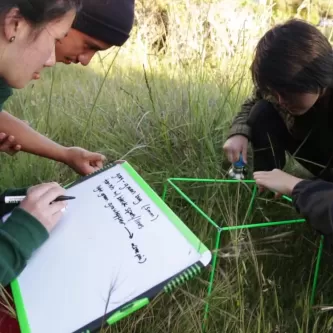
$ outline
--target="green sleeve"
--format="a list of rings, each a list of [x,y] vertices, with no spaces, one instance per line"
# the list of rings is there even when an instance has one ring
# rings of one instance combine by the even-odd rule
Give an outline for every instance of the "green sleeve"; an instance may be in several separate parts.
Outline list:
[[[0,196],[0,218],[12,211],[16,206],[17,208],[17,204],[5,204],[1,199],[5,196],[19,196],[26,195],[27,189],[29,188],[18,188],[14,189],[8,189],[3,193]],[[0,222],[1,224],[1,220]]]
[[[7,221],[0,226],[0,285],[6,286],[20,274],[26,265],[33,252],[41,246],[48,239],[48,232],[41,223],[23,209],[16,207]]]
[[[2,111],[4,103],[6,102],[9,97],[13,94],[13,90],[12,89],[4,80],[5,79],[0,78],[0,111]]]
[[[262,97],[259,91],[258,90],[254,90],[252,97],[248,98],[243,104],[241,108],[241,110],[235,117],[232,123],[228,136],[228,138],[235,135],[242,135],[246,137],[250,140],[251,140],[251,129],[247,122],[250,112],[252,108]]]

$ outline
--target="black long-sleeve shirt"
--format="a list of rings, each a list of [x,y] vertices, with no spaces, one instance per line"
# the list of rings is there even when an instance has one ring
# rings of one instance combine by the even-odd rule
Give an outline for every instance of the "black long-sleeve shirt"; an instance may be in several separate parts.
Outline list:
[[[293,202],[296,209],[308,222],[313,228],[321,234],[328,237],[329,242],[333,245],[333,183],[320,180],[304,180],[296,185],[292,193]]]

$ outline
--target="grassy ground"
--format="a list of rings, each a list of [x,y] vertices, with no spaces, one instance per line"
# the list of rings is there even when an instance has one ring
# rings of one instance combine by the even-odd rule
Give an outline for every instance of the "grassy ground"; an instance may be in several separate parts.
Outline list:
[[[189,63],[180,58],[148,56],[134,42],[118,54],[113,50],[101,64],[98,57],[89,68],[57,65],[55,69],[45,72],[41,80],[16,93],[5,107],[20,118],[28,120],[35,129],[65,145],[79,145],[89,149],[102,152],[111,160],[122,158],[127,159],[157,192],[161,194],[165,180],[170,177],[224,178],[229,165],[223,155],[222,148],[230,121],[251,88],[247,75],[248,55],[245,39],[232,55],[202,61],[201,53]],[[304,224],[285,227],[232,232],[223,234],[213,292],[209,300],[211,308],[205,332],[255,333],[306,333],[333,332],[333,320],[330,313],[317,309],[310,311],[309,305],[314,261],[319,238]],[[184,286],[171,295],[162,295],[148,307],[105,331],[127,333],[202,332],[202,319],[208,283],[209,268],[204,274]],[[290,206],[282,201],[275,202],[267,195],[256,200],[254,211],[250,217],[246,217],[251,191],[243,185],[206,185],[195,183],[179,185],[206,212],[221,225],[235,225],[243,223],[284,220],[298,216]],[[1,162],[0,184],[3,188],[26,186],[44,181],[54,180],[65,183],[77,177],[66,166],[21,153],[14,157],[0,156]],[[170,188],[167,200],[172,209],[213,249],[216,231]],[[332,303],[331,287],[332,258],[326,255],[321,270],[316,304],[325,305]]]

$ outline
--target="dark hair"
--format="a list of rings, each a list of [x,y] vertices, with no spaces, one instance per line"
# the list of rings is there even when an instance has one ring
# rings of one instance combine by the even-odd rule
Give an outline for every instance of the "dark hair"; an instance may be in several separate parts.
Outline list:
[[[316,28],[310,24],[300,20],[292,19],[283,24],[276,26],[267,32],[260,40],[256,48],[254,60],[251,66],[252,78],[255,85],[263,94],[268,94],[276,92],[283,96],[289,93],[319,93],[326,87],[332,86],[333,72],[333,59],[332,48],[326,37]]]
[[[6,13],[13,8],[18,8],[22,16],[33,25],[38,26],[50,22],[63,16],[69,11],[73,9],[77,11],[81,8],[81,0],[1,0],[0,7],[0,15],[2,16]]]

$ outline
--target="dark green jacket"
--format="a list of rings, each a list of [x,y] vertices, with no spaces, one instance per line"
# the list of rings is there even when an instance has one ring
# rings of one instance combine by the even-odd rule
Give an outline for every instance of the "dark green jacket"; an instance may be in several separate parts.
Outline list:
[[[25,267],[29,258],[31,257],[32,253],[42,245],[48,237],[48,233],[42,224],[26,211],[11,204],[0,203],[0,217],[12,211],[11,215],[3,224],[0,219],[0,284],[5,286],[18,276]],[[17,189],[13,190],[8,190],[2,195],[24,195],[26,191],[25,189]]]
[[[25,211],[12,204],[5,204],[0,201],[0,218],[12,211],[12,214],[4,224],[0,219],[0,285],[6,286],[22,272],[33,252],[42,245],[44,241],[48,238],[48,233],[44,226],[31,215]],[[4,102],[12,95],[12,89],[0,78],[0,111],[2,110]],[[26,189],[16,189],[14,190],[7,190],[3,195],[26,195]]]

